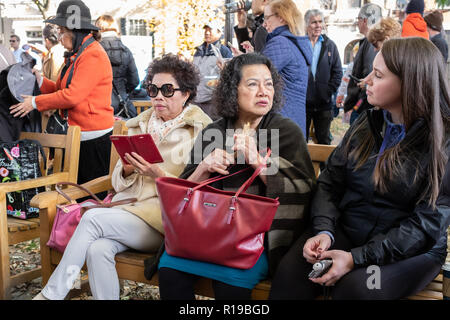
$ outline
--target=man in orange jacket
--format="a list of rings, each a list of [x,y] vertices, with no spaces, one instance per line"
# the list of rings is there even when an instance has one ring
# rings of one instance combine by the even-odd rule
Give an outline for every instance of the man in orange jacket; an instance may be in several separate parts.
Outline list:
[[[412,36],[422,37],[429,40],[429,35],[427,31],[427,25],[423,17],[424,9],[424,0],[411,0],[408,4],[406,8],[406,14],[407,14],[406,18],[403,22],[402,37],[414,37]]]

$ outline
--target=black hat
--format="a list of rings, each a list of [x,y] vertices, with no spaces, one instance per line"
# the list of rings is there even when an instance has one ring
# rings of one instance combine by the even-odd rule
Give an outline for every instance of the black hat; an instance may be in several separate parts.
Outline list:
[[[59,5],[57,9],[57,13],[55,18],[49,19],[43,22],[54,24],[65,27],[71,30],[75,29],[80,30],[98,30],[100,29],[92,24],[91,16],[89,8],[80,0],[63,0]]]
[[[406,14],[416,13],[420,13],[422,16],[424,12],[424,0],[411,0],[408,4],[406,8]]]

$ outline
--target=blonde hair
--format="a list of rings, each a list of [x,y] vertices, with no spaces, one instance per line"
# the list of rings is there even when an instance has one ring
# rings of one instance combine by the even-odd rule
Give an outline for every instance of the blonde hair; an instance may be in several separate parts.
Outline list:
[[[303,29],[304,31],[303,25],[304,25],[303,21],[303,17],[300,11],[292,0],[274,0],[269,2],[272,12],[285,21],[291,33],[297,36],[302,35]]]
[[[103,15],[96,19],[95,25],[100,28],[100,32],[113,31],[114,31],[118,34],[120,34],[119,27],[117,23],[113,17],[109,15]]]
[[[397,38],[401,37],[402,27],[397,21],[390,17],[382,19],[372,27],[370,29],[367,35],[368,41],[374,45],[379,41],[382,43],[387,40],[393,38]]]

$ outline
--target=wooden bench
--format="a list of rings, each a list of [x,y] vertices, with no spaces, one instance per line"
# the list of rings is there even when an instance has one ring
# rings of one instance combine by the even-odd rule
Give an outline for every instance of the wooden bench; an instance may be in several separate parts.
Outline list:
[[[36,218],[25,220],[18,219],[7,216],[6,209],[6,193],[16,191],[39,187],[49,187],[60,181],[67,181],[76,182],[78,171],[78,158],[80,147],[80,138],[81,132],[79,127],[70,126],[67,135],[57,135],[51,134],[22,132],[19,139],[31,139],[39,141],[43,147],[47,162],[49,164],[49,151],[51,147],[55,149],[52,169],[52,173],[48,175],[48,166],[44,169],[43,158],[40,164],[41,167],[42,177],[24,181],[5,183],[0,183],[0,299],[4,299],[9,298],[9,294],[10,288],[18,284],[29,281],[41,275],[41,268],[36,268],[32,270],[11,276],[9,267],[10,263],[9,250],[9,245],[11,245],[38,238],[40,234],[40,219]]]
[[[53,193],[39,194],[31,201],[41,209],[41,257],[43,285],[45,285],[54,269],[60,261],[62,254],[48,248],[44,245],[48,240],[56,210],[56,204],[62,204],[66,200],[53,191]],[[154,255],[130,250],[116,255],[116,268],[120,279],[125,279],[157,286],[159,281],[156,273],[151,280],[147,280],[144,276],[144,260]],[[320,163],[325,161],[334,149],[335,146],[308,144],[308,148],[316,174],[317,176],[320,171],[319,167]],[[442,275],[440,275],[422,292],[410,298],[423,300],[428,299],[442,299]],[[86,187],[95,193],[112,188],[110,176],[105,176],[85,184]],[[268,298],[271,283],[268,279],[258,284],[252,291],[252,299],[257,300],[264,300]],[[210,280],[204,278],[197,282],[195,289],[196,294],[209,297],[215,297]],[[69,196],[73,199],[85,196],[85,194],[77,189],[70,188],[67,192]],[[118,160],[115,151],[111,154],[111,162]]]
[[[151,106],[151,101],[149,100],[132,100],[132,102],[135,107],[137,111],[137,114],[139,114],[144,111],[150,108]]]

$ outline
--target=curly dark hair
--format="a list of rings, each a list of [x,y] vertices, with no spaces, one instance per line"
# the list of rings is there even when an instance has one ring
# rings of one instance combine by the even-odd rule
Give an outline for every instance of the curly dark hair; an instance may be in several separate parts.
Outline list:
[[[179,87],[183,93],[189,92],[189,97],[186,102],[186,105],[195,98],[197,94],[197,87],[200,82],[200,78],[198,70],[195,65],[178,57],[177,55],[171,54],[166,54],[161,57],[154,59],[150,64],[147,70],[147,76],[145,80],[145,84],[150,84],[152,81],[155,74],[162,73],[168,73],[172,75],[177,82]]]
[[[238,115],[238,87],[241,80],[243,66],[250,65],[262,64],[267,66],[271,73],[274,89],[273,105],[270,112],[275,112],[280,110],[284,102],[283,95],[283,82],[275,67],[272,63],[269,58],[261,54],[254,53],[240,55],[229,61],[223,69],[217,86],[213,96],[213,102],[218,115],[222,117],[236,119]]]

